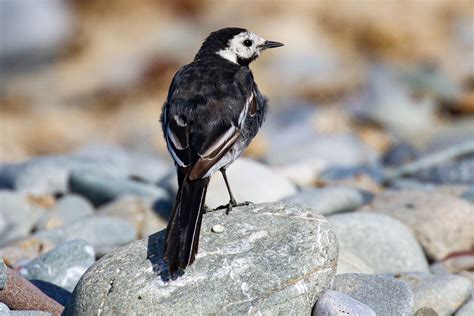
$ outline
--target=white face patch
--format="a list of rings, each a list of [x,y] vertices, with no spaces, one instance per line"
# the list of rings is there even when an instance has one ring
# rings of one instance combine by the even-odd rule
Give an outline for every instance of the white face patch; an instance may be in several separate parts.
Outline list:
[[[247,31],[248,32],[243,32],[235,36],[230,40],[227,48],[219,51],[218,50],[217,54],[226,59],[232,62],[237,63],[238,58],[245,59],[249,59],[254,58],[259,56],[262,49],[262,45],[266,42],[264,39],[251,32]],[[250,42],[252,44],[247,46]]]

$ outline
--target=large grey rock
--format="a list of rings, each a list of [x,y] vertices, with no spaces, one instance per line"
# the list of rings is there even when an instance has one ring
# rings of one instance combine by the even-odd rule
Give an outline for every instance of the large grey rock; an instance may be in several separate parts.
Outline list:
[[[238,202],[249,201],[256,203],[271,202],[280,200],[297,192],[295,185],[282,176],[277,174],[269,168],[261,163],[248,159],[239,159],[228,168],[227,175],[234,196]],[[214,208],[220,205],[228,203],[229,197],[225,184],[221,175],[217,172],[211,179],[206,198],[206,203],[209,207]]]
[[[348,315],[355,316],[376,316],[375,312],[368,306],[356,300],[350,296],[340,292],[329,290],[322,295],[318,300],[313,313],[314,316],[344,316]]]
[[[92,215],[94,211],[93,207],[90,202],[84,199],[83,197],[75,195],[67,195],[58,202],[53,209],[46,212],[40,217],[36,226],[38,230],[52,229],[53,228],[69,224],[86,217]]]
[[[415,311],[423,307],[429,307],[435,310],[440,316],[446,315],[451,315],[471,297],[472,289],[472,285],[469,280],[461,276],[449,274],[442,274],[436,275],[416,273],[409,273],[400,275],[398,278],[407,282],[413,290],[414,296],[414,309]]]
[[[377,315],[412,315],[414,300],[414,296],[412,291],[407,283],[392,277],[386,276],[350,273],[336,276],[333,287],[335,291],[343,292],[374,310]]]
[[[403,224],[397,220],[385,215],[361,212],[356,212],[329,216],[328,219],[333,228],[336,233],[340,248],[341,258],[346,251],[354,254],[360,259],[377,274],[393,274],[406,271],[408,272],[413,271],[428,272],[429,269],[427,261],[420,246],[410,230]]]
[[[474,299],[471,299],[458,310],[455,314],[455,316],[470,316],[474,315]]]
[[[134,312],[140,314],[230,314],[259,313],[268,314],[283,313],[309,314],[317,298],[328,289],[335,273],[337,257],[337,243],[334,234],[326,220],[311,210],[297,205],[285,205],[281,203],[273,203],[236,208],[228,217],[221,212],[213,212],[205,215],[202,224],[199,253],[194,264],[188,267],[184,275],[170,282],[162,257],[164,231],[121,248],[104,257],[89,269],[77,285],[65,315],[96,314],[99,310],[105,314]],[[217,224],[223,225],[225,229],[221,234],[212,233],[211,228]]]
[[[363,204],[364,198],[361,192],[353,188],[347,187],[330,187],[326,188],[318,189],[317,188],[305,190],[283,199],[284,202],[295,202],[309,207],[317,211],[319,214],[326,215],[342,212],[355,210]]]
[[[124,195],[134,195],[151,198],[158,200],[163,200],[169,202],[170,198],[168,193],[163,189],[154,185],[124,178],[120,178],[113,176],[109,176],[101,172],[81,171],[74,170],[71,174],[69,180],[69,189],[73,192],[84,196],[88,199],[95,205],[101,205],[112,201]]]
[[[19,269],[20,274],[30,280],[40,280],[52,283],[70,291],[72,291],[82,275],[95,261],[95,252],[91,245],[82,240],[75,240],[64,243],[53,250],[42,255],[30,261]]]
[[[4,221],[4,226],[3,230],[0,230],[0,246],[6,245],[9,241],[23,237],[24,237],[30,233],[40,213],[40,210],[32,205],[24,194],[8,191],[0,191],[0,222]]]
[[[363,210],[386,214],[398,219],[410,227],[427,254],[431,259],[438,260],[442,259],[450,253],[471,250],[474,246],[474,205],[460,198],[455,197],[451,195],[431,190],[406,190],[402,191],[387,191],[381,194],[377,195],[370,205],[363,207]]]
[[[2,257],[0,257],[0,290],[2,290],[6,287],[7,277],[7,270],[6,266]]]
[[[81,239],[86,241],[91,244],[96,252],[99,256],[109,252],[118,247],[129,243],[136,240],[136,229],[130,224],[122,219],[102,216],[104,217],[89,217],[71,224],[53,229],[36,233],[32,238],[39,238],[48,240],[58,245],[64,242],[76,239]]]

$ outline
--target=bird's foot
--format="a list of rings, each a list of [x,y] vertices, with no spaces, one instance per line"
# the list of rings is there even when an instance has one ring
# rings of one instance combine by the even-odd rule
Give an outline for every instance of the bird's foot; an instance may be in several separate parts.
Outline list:
[[[214,209],[214,211],[224,209],[226,209],[226,215],[230,215],[229,214],[233,209],[234,207],[247,206],[253,204],[253,202],[247,201],[241,203],[237,203],[235,200],[231,200],[228,204],[222,205]]]
[[[204,205],[202,210],[203,214],[211,213],[212,212],[216,211],[218,209],[213,209],[209,207],[206,205]]]

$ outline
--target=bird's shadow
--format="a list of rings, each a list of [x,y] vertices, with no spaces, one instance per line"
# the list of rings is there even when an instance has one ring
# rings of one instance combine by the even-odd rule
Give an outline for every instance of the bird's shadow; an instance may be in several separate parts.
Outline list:
[[[175,273],[171,276],[168,270],[168,266],[163,257],[165,236],[166,234],[166,229],[148,236],[147,249],[147,260],[149,260],[152,266],[154,272],[156,276],[160,277],[162,281],[166,283],[170,281],[170,280],[174,280],[183,275],[182,272]]]

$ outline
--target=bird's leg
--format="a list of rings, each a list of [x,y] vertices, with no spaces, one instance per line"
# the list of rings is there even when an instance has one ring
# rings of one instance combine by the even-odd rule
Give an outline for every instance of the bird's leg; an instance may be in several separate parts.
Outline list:
[[[227,215],[232,211],[233,207],[244,206],[248,205],[253,204],[252,202],[248,201],[246,201],[242,203],[237,203],[232,193],[226,174],[226,169],[222,168],[220,170],[224,179],[227,189],[229,194],[230,200],[228,204],[219,206],[214,210],[226,209],[226,213]]]

